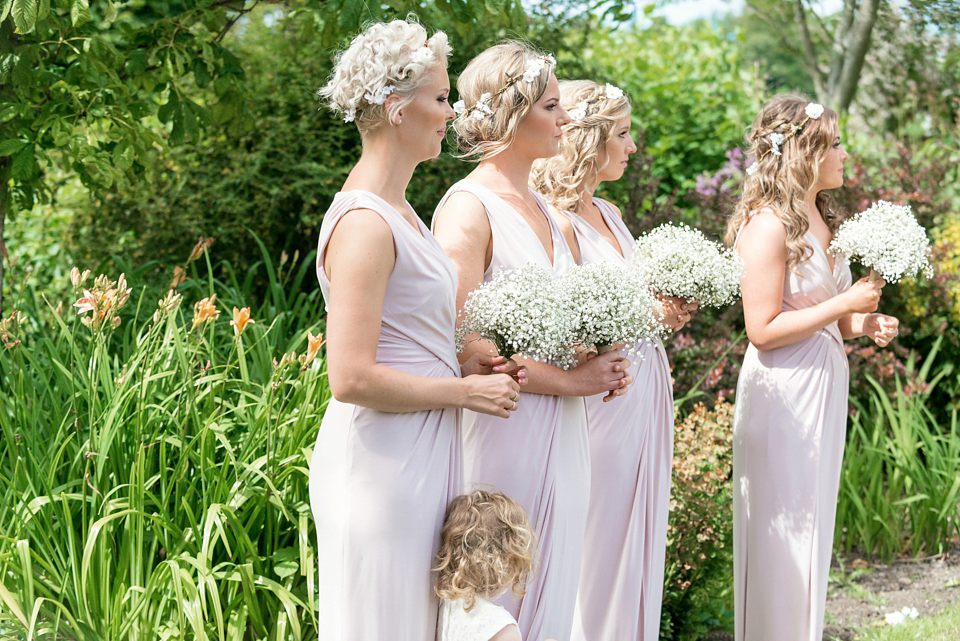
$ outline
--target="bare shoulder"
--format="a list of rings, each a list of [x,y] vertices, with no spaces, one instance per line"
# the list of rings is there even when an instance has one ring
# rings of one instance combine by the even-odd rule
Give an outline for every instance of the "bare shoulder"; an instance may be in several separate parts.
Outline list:
[[[502,629],[488,641],[522,641],[522,637],[517,626],[513,624],[509,624]]]
[[[373,210],[366,208],[357,208],[343,214],[337,223],[331,235],[331,243],[358,243],[368,245],[374,245],[386,243],[393,244],[393,234],[389,225],[380,214]]]
[[[781,220],[771,208],[762,208],[751,215],[745,223],[740,235],[740,242],[764,242],[781,244],[786,242],[786,228]]]
[[[459,191],[450,195],[440,208],[434,213],[434,226],[438,228],[442,225],[462,227],[489,226],[484,205],[475,194],[465,191]]]
[[[603,201],[607,206],[611,208],[618,217],[622,219],[623,217],[622,212],[619,207],[609,201],[602,199],[597,199]]]

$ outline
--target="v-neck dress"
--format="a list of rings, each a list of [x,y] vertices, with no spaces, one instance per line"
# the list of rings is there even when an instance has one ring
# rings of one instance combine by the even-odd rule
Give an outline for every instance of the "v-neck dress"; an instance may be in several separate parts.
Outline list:
[[[320,427],[310,467],[310,499],[317,527],[319,579],[319,627],[323,641],[350,641],[384,639],[395,641],[435,641],[439,601],[433,592],[432,565],[446,508],[462,487],[462,457],[458,409],[446,409],[401,413],[380,411],[331,399]],[[396,260],[386,288],[376,358],[378,364],[425,377],[460,377],[454,343],[457,273],[441,247],[422,222],[416,230],[398,211],[376,195],[362,191],[338,192],[322,222],[316,268],[324,299],[329,302],[330,282],[323,267],[328,242],[338,221],[350,211],[363,208],[378,213],[393,233]]]
[[[581,565],[581,555],[589,496],[589,460],[584,399],[521,392],[517,410],[507,419],[465,411],[463,424],[465,480],[469,486],[484,485],[494,486],[524,507],[538,536],[536,569],[525,596],[517,600],[510,591],[494,600],[516,618],[523,639],[540,640],[551,637],[560,641],[569,640]],[[485,206],[492,233],[493,250],[491,263],[484,273],[484,282],[489,282],[498,271],[517,268],[533,261],[558,275],[574,265],[574,259],[559,228],[537,195],[537,204],[550,226],[554,257],[553,263],[534,231],[518,212],[487,187],[471,179],[464,179],[452,186],[438,206],[438,211],[453,192],[470,192]]]
[[[629,371],[635,378],[625,395],[605,404],[602,393],[586,399],[591,461],[591,493],[576,614],[572,639],[576,641],[656,641],[659,636],[673,449],[673,394],[669,363],[660,338],[639,343]],[[626,265],[634,251],[634,239],[620,217],[606,201],[594,199],[606,224],[615,236],[620,252],[591,224],[573,212],[559,212],[571,222],[580,248],[581,265],[603,260]]]
[[[762,352],[751,344],[746,351],[737,386],[733,436],[735,638],[739,641],[821,641],[848,405],[848,363],[837,321],[799,342]],[[784,277],[782,312],[808,308],[833,298],[851,286],[852,278],[848,263],[838,257],[832,270],[819,241],[808,231],[804,238],[813,251]]]

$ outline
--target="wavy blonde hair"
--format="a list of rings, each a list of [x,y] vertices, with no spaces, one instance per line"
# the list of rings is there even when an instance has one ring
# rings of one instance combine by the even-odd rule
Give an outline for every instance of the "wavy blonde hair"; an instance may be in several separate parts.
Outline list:
[[[464,599],[467,611],[473,609],[476,597],[493,597],[510,587],[517,596],[524,595],[526,581],[534,566],[534,535],[526,513],[518,503],[500,492],[476,490],[470,493],[456,497],[449,505],[441,532],[441,542],[434,571],[437,572],[436,593],[442,599]]]
[[[819,119],[809,119],[798,132],[780,145],[780,156],[768,152],[773,145],[768,136],[772,133],[787,134],[807,118],[805,110],[810,101],[800,95],[785,94],[774,97],[763,107],[751,126],[747,139],[750,155],[757,159],[757,172],[745,176],[742,187],[742,197],[727,224],[725,243],[732,246],[741,227],[751,213],[762,208],[770,208],[786,227],[787,266],[791,271],[814,251],[803,238],[810,226],[804,210],[804,200],[807,193],[818,181],[820,166],[838,135],[838,121],[836,112],[826,108]],[[835,233],[843,218],[826,192],[820,191],[816,197],[816,204],[828,228]]]
[[[386,122],[396,126],[398,113],[414,99],[417,92],[429,79],[427,71],[438,64],[446,69],[451,50],[445,32],[437,31],[429,39],[424,27],[412,19],[372,24],[354,38],[350,45],[337,55],[331,77],[317,93],[333,110],[344,113],[352,109],[356,111],[355,122],[362,135],[375,130]],[[365,98],[366,93],[375,93],[388,85],[395,86],[393,93],[400,98],[388,106],[368,102]],[[422,46],[428,46],[434,55],[425,61],[414,61],[411,54]]]
[[[472,59],[456,81],[460,99],[465,103],[465,110],[453,121],[456,143],[463,154],[457,157],[475,161],[486,160],[506,150],[514,140],[520,122],[544,93],[554,69],[553,65],[547,64],[538,76],[530,82],[516,78],[524,73],[529,62],[547,55],[522,42],[516,41],[506,41],[487,49]],[[473,118],[470,112],[485,92],[492,95],[490,106],[493,113],[480,120]]]
[[[529,183],[550,204],[559,210],[577,212],[581,203],[581,195],[586,184],[595,179],[607,161],[605,146],[613,134],[618,121],[630,113],[630,104],[626,95],[616,98],[605,98],[606,87],[585,79],[560,82],[561,105],[568,112],[582,102],[586,102],[588,106],[586,116],[578,120],[573,120],[564,127],[559,153],[552,157],[535,160]]]

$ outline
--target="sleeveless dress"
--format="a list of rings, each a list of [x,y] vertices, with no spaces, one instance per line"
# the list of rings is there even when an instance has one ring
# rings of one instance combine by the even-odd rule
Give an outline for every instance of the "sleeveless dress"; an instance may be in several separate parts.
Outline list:
[[[469,612],[465,610],[465,602],[460,599],[442,601],[437,632],[437,641],[487,641],[506,627],[510,625],[517,625],[515,619],[503,607],[483,598],[477,597],[472,608]]]
[[[507,419],[464,411],[463,427],[465,480],[468,484],[493,486],[518,502],[526,511],[538,538],[536,569],[523,598],[517,599],[510,590],[494,600],[516,618],[522,638],[539,641],[548,637],[567,641],[570,637],[581,563],[581,556],[589,494],[589,458],[584,401],[583,397],[565,397],[521,392],[518,409]],[[573,257],[559,228],[547,212],[545,205],[537,195],[538,206],[550,225],[554,254],[554,265],[533,230],[518,212],[485,186],[471,179],[464,179],[452,186],[437,207],[441,208],[451,194],[462,191],[472,193],[484,206],[491,226],[493,245],[492,260],[483,277],[487,283],[498,270],[518,268],[532,261],[559,274],[574,265]]]
[[[674,406],[670,366],[660,338],[641,343],[629,371],[635,378],[626,395],[606,404],[601,394],[586,398],[591,461],[591,493],[573,637],[573,641],[656,641],[659,635],[673,449]],[[580,249],[580,264],[604,260],[626,265],[634,251],[634,239],[616,211],[604,200],[594,199],[605,221],[615,236],[623,256],[591,224],[573,212],[560,212],[572,223]]]
[[[462,487],[462,458],[458,410],[450,409],[402,413],[384,412],[331,399],[320,427],[310,467],[310,500],[317,527],[319,578],[319,631],[323,641],[350,641],[384,639],[395,641],[434,641],[437,628],[438,599],[434,596],[431,569],[447,504]],[[456,272],[441,247],[421,221],[417,231],[389,203],[366,191],[339,192],[325,215],[320,231],[317,270],[324,298],[329,301],[330,283],[323,269],[326,248],[334,228],[345,213],[360,208],[372,209],[386,221],[393,232],[396,260],[386,288],[376,362],[398,370],[429,377],[459,377],[460,371],[454,348]]]
[[[848,364],[838,324],[834,322],[800,342],[762,352],[749,344],[738,381],[733,432],[735,639],[741,641],[821,641],[846,423],[848,392]],[[832,270],[819,241],[808,231],[805,237],[813,252],[784,277],[782,311],[800,310],[824,302],[849,288],[853,282],[848,263],[838,258]]]

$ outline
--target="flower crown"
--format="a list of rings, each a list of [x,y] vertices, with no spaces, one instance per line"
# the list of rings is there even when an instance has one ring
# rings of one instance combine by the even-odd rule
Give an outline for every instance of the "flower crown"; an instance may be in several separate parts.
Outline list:
[[[581,101],[572,109],[568,110],[568,115],[572,121],[577,121],[585,119],[593,107],[601,105],[608,100],[614,100],[624,96],[624,92],[619,88],[610,84],[606,84],[603,92],[598,98],[588,101]]]
[[[371,92],[366,92],[363,97],[368,105],[383,105],[387,97],[396,90],[396,86],[392,84],[388,84]],[[433,52],[427,44],[423,45],[411,53],[411,62],[414,63],[424,64],[433,58]],[[344,110],[344,114],[343,119],[345,123],[354,121],[358,108],[354,105]],[[407,70],[403,68],[400,72],[400,79],[404,78]]]
[[[500,96],[511,86],[522,78],[526,82],[531,83],[542,74],[544,70],[556,65],[556,59],[551,55],[537,57],[529,61],[524,71],[515,75],[507,74],[507,83],[494,94],[485,91],[470,112],[470,116],[479,121],[483,120],[489,115],[493,115],[492,102],[494,96]],[[467,110],[463,100],[459,100],[451,106],[459,116]]]
[[[824,111],[823,105],[813,102],[809,102],[805,109],[806,118],[802,121],[796,124],[791,125],[788,133],[784,134],[776,132],[772,132],[766,136],[771,143],[771,147],[758,157],[755,162],[746,169],[747,175],[754,175],[759,168],[759,164],[767,155],[772,154],[776,156],[782,156],[780,148],[786,141],[800,133],[806,124],[811,120],[818,120],[822,115]]]

